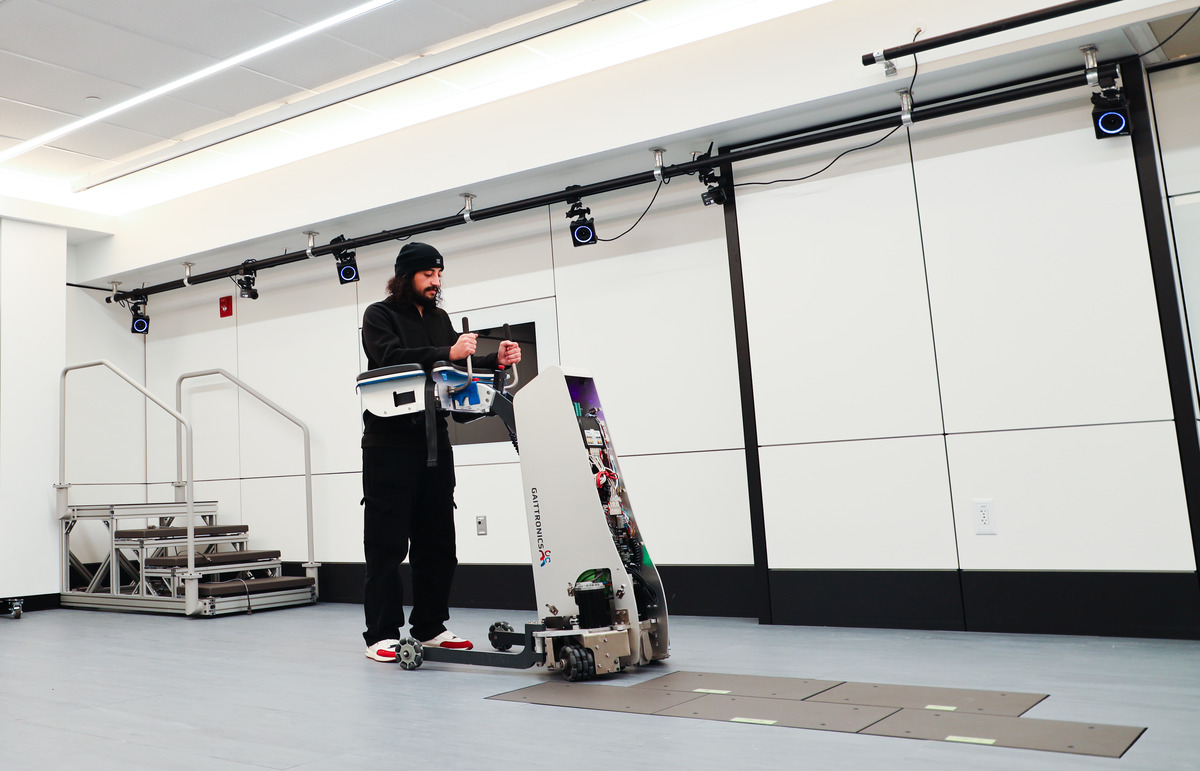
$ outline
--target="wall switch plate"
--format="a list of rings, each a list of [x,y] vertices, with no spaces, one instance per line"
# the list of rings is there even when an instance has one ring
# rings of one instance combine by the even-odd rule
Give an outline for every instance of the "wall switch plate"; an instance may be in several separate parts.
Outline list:
[[[996,504],[994,499],[988,498],[978,498],[972,500],[976,535],[997,535],[996,520]]]
[[[476,523],[477,535],[483,536],[487,534],[487,529],[486,516],[476,516]]]

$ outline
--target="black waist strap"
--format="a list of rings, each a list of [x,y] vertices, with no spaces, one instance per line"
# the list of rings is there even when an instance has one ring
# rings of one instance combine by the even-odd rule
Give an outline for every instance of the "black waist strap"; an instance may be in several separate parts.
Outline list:
[[[427,466],[432,467],[437,465],[438,446],[437,435],[436,406],[436,397],[435,382],[432,377],[426,377],[424,389],[425,411],[425,430],[427,450]]]

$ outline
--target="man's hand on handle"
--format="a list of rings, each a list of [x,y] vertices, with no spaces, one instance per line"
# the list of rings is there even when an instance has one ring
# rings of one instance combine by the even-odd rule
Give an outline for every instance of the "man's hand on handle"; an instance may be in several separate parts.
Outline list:
[[[515,365],[521,361],[521,351],[519,345],[515,342],[505,340],[500,343],[498,354],[498,364],[505,366]]]
[[[449,357],[452,361],[457,361],[465,359],[476,352],[478,335],[475,333],[464,333],[459,336],[457,342],[450,348]]]

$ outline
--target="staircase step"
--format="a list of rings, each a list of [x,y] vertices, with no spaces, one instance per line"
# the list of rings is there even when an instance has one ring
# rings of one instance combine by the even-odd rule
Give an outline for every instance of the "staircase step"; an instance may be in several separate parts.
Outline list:
[[[116,539],[141,539],[148,540],[187,537],[187,527],[157,527],[155,528],[117,530],[114,535]],[[243,534],[248,533],[249,525],[231,525],[195,526],[194,531],[195,537]]]
[[[195,565],[199,567],[228,564],[237,564],[253,562],[278,560],[282,553],[277,550],[266,550],[256,551],[244,550],[199,554],[195,555]],[[146,567],[169,568],[186,567],[188,562],[187,554],[174,556],[152,557],[146,559]]]
[[[314,585],[315,581],[312,577],[286,577],[251,578],[244,582],[239,580],[234,581],[198,583],[199,597],[240,596],[258,594],[268,592],[310,587]]]

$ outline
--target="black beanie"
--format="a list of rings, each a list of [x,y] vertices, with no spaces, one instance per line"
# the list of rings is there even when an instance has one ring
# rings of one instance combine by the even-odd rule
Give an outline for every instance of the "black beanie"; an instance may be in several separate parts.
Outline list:
[[[398,254],[395,265],[395,276],[400,276],[426,270],[444,268],[443,256],[432,246],[421,242],[412,242],[405,245]]]

